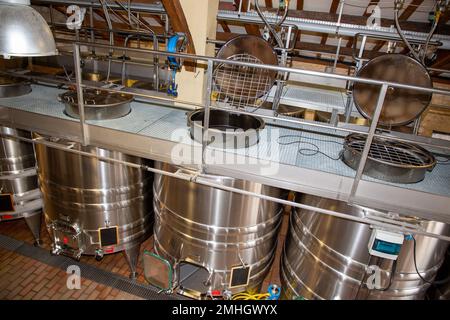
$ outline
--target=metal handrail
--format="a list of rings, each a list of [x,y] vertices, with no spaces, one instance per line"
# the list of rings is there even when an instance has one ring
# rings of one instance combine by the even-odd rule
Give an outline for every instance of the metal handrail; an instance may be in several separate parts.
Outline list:
[[[369,153],[376,131],[387,91],[389,87],[394,87],[406,89],[450,95],[450,91],[445,90],[408,85],[397,83],[350,76],[339,75],[332,73],[319,72],[300,69],[253,63],[228,60],[192,54],[178,53],[172,53],[154,50],[144,49],[130,48],[130,51],[166,56],[173,56],[184,59],[199,61],[206,61],[208,64],[207,80],[210,87],[206,91],[204,100],[205,106],[204,134],[203,138],[202,149],[204,155],[206,151],[207,146],[205,137],[209,137],[209,124],[211,95],[212,77],[213,76],[212,69],[215,63],[227,64],[241,66],[271,70],[279,72],[302,74],[371,84],[380,86],[380,92],[371,125],[368,132],[363,132],[367,137],[364,149],[362,151],[359,163],[348,200],[348,203],[357,203],[357,194],[359,185],[363,175],[364,169],[368,159]],[[79,96],[79,103],[80,113],[84,113],[84,104],[80,103],[83,99],[82,95],[83,87],[80,70],[76,70],[77,80],[77,89]],[[75,64],[79,68],[80,51],[80,47],[86,43],[78,41],[73,43]],[[81,130],[84,144],[88,144],[88,133],[85,124],[84,117],[80,117]],[[119,49],[122,47],[112,47],[108,45],[98,44],[94,46],[112,49]],[[202,157],[202,172],[206,169],[205,157]],[[334,130],[340,130],[337,126]],[[390,137],[385,138],[390,139]]]
[[[364,83],[381,86],[386,84],[391,87],[398,88],[420,91],[445,95],[450,95],[450,90],[446,90],[409,85],[400,83],[377,80],[352,76],[340,75],[339,74],[314,71],[296,68],[278,66],[229,60],[200,55],[181,53],[170,53],[165,51],[161,51],[148,49],[128,48],[128,51],[164,56],[172,56],[183,59],[190,60],[204,61],[206,62],[211,61],[218,64],[228,64],[232,65],[256,68],[274,71],[306,75],[313,76]],[[95,44],[88,42],[79,41],[75,42],[69,40],[66,42],[82,46],[92,46],[117,50],[124,50],[124,48],[120,46],[110,46],[106,44]]]

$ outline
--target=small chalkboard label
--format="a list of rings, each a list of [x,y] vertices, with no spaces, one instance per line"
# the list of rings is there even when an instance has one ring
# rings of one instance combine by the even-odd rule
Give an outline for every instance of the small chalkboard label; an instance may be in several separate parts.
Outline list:
[[[102,247],[109,246],[117,245],[118,243],[118,227],[117,226],[113,227],[103,228],[99,229],[99,234],[100,242]]]
[[[0,194],[0,212],[4,213],[8,212],[12,212],[15,210],[14,205],[13,198],[12,194]]]
[[[248,285],[250,276],[250,267],[233,267],[231,271],[230,288],[240,287]]]

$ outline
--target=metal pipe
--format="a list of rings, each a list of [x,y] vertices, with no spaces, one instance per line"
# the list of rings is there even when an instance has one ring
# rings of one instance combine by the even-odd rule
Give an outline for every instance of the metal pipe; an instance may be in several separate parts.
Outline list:
[[[255,0],[255,7],[258,14],[271,33],[274,37],[276,41],[278,46],[281,48],[283,48],[283,43],[280,37],[272,27],[261,11],[260,7],[259,6],[259,1],[257,0]]]
[[[429,45],[430,42],[436,30],[439,23],[439,22],[438,18],[434,23],[432,28],[426,40],[425,46],[423,50],[423,53],[421,61],[425,66],[425,60],[426,58]]]
[[[89,22],[91,30],[90,29],[90,34],[91,42],[94,43],[95,41],[95,34],[93,29],[94,27],[94,14],[92,6],[91,7],[90,5],[89,10],[90,16],[89,14],[90,19]],[[95,47],[91,47],[92,56],[93,54],[95,57]],[[96,72],[96,70],[93,71]]]
[[[46,6],[51,4],[60,6],[77,5],[81,7],[85,7],[102,8],[102,5],[100,3],[96,3],[89,0],[32,0],[32,5],[46,5]],[[134,2],[136,3],[132,3],[131,8],[134,11],[157,14],[161,14],[165,13],[164,7],[160,4],[138,3]],[[111,8],[119,10],[123,10],[119,5],[112,3],[107,5]]]
[[[396,5],[396,9],[394,11],[394,16],[395,24],[397,31],[399,35],[402,39],[405,45],[407,46],[411,53],[417,61],[421,61],[420,58],[417,53],[412,47],[410,43],[406,37],[404,35],[399,23],[399,19],[398,14],[399,16],[399,10],[397,6]]]
[[[81,134],[83,147],[84,146],[88,145],[89,142],[88,129],[85,122],[84,95],[83,97],[82,79],[81,62],[80,47],[76,44],[73,45],[74,55],[74,61],[76,80],[77,96],[78,102],[78,106],[80,118]]]
[[[102,5],[103,10],[104,12],[108,27],[109,31],[109,36],[110,46],[114,46],[114,34],[111,30],[113,29],[112,24],[111,17],[110,19],[109,13],[105,0],[99,0]],[[111,73],[111,59],[109,59],[108,62],[108,69],[107,74],[106,81],[109,81]],[[109,58],[113,57],[114,50],[110,49],[109,54]]]
[[[123,52],[122,66],[121,75],[122,85],[125,85],[125,81],[126,57],[128,45],[129,40],[134,37],[136,37],[140,40],[141,37],[151,37],[153,44],[154,50],[158,51],[159,47],[159,43],[157,37],[155,33],[154,33],[150,35],[146,34],[138,34],[140,35],[132,34],[128,35],[125,39],[124,46],[125,48]],[[154,56],[154,75],[155,79],[154,80],[156,88],[159,88],[159,60],[157,56]],[[138,49],[140,46],[140,44],[138,44]]]
[[[206,172],[205,171],[206,165],[206,150],[209,140],[210,113],[211,102],[211,98],[213,79],[213,74],[214,64],[212,61],[208,61],[207,72],[207,83],[205,93],[204,102],[205,106],[204,115],[203,127],[202,138],[202,173]]]
[[[377,126],[382,110],[385,99],[387,93],[388,87],[387,85],[383,85],[380,90],[376,107],[374,113],[372,121],[365,144],[364,148],[362,151],[361,156],[355,178],[352,187],[349,199],[351,201],[353,201],[355,197],[359,183],[362,177],[364,170],[369,154],[370,149],[372,144]]]
[[[243,195],[254,197],[273,202],[306,210],[313,214],[324,214],[348,220],[379,227],[394,231],[402,232],[408,234],[415,234],[439,239],[450,242],[450,237],[423,231],[418,229],[410,228],[410,224],[392,220],[392,224],[381,222],[377,219],[373,220],[369,218],[361,218],[351,215],[331,210],[324,209],[274,197],[269,196],[254,192],[248,191],[211,182],[207,180],[208,176],[200,173],[191,175],[185,173],[175,172],[174,173],[153,168],[145,165],[141,165],[121,160],[70,148],[64,145],[38,138],[33,139],[11,135],[1,134],[2,137],[11,137],[16,139],[34,144],[41,144],[53,148],[75,154],[93,158],[103,161],[124,165],[132,168],[144,170],[154,173],[199,184],[210,187]],[[376,210],[370,209],[371,212],[380,212]]]

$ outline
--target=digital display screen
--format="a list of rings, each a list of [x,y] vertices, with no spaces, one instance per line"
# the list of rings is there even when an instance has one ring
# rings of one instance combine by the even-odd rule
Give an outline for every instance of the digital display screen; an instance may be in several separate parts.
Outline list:
[[[401,244],[393,243],[388,242],[376,239],[373,244],[372,249],[376,251],[392,255],[398,255],[400,252],[401,248]]]

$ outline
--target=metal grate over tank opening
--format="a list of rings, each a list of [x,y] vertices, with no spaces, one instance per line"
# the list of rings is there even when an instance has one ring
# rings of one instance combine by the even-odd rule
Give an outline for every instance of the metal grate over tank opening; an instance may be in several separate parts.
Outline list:
[[[431,154],[422,149],[410,144],[387,141],[379,139],[375,139],[372,144],[369,153],[369,157],[376,160],[399,166],[417,167],[429,165],[433,163],[433,158]],[[362,153],[366,142],[364,138],[359,137],[359,138],[346,141],[346,148],[356,151],[358,153]]]
[[[221,64],[215,69],[214,76],[214,80],[217,91],[217,96],[216,101],[229,104],[234,107],[244,108],[245,107],[259,107],[267,98],[267,94],[271,90],[273,83],[273,78],[269,70],[245,66],[240,66],[228,64]],[[262,64],[261,60],[251,55],[246,54],[238,54],[230,56],[228,60],[253,63]]]

